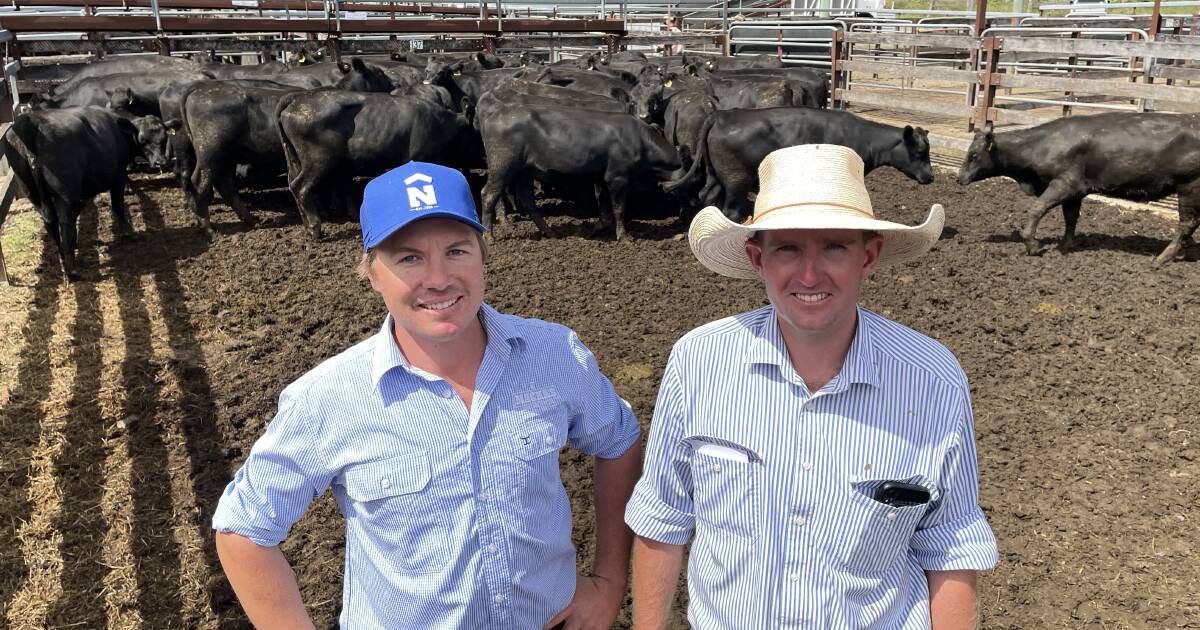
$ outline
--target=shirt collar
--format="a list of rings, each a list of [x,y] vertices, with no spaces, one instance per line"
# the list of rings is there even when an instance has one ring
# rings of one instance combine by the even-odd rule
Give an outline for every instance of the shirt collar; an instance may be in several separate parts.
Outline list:
[[[878,361],[872,339],[871,324],[865,310],[858,306],[856,329],[855,334],[842,367],[834,380],[846,383],[861,383],[876,386],[880,384]],[[748,364],[765,364],[776,365],[785,375],[794,373],[778,322],[778,315],[773,305],[766,309],[764,319],[755,326],[750,326],[752,337],[745,351],[744,362]]]
[[[377,387],[385,374],[395,368],[410,372],[414,369],[398,346],[392,333],[394,319],[389,312],[375,338],[373,351],[371,376],[373,385]],[[507,354],[513,346],[516,340],[524,339],[519,330],[493,308],[486,304],[481,304],[480,318],[487,336],[488,350],[498,351]]]

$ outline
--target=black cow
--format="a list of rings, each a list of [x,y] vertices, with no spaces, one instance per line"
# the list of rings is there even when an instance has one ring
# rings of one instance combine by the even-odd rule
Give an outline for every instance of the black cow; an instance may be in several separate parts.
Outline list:
[[[1152,263],[1157,267],[1166,264],[1190,243],[1200,223],[1200,114],[1110,113],[1053,120],[1029,129],[994,134],[991,122],[975,135],[959,173],[959,182],[964,185],[996,176],[1007,176],[1017,181],[1024,193],[1039,197],[1029,210],[1027,222],[1020,234],[1030,256],[1042,252],[1035,233],[1039,222],[1054,206],[1061,205],[1066,229],[1058,247],[1064,254],[1071,249],[1083,197],[1095,193],[1137,201],[1158,200],[1173,193],[1178,195],[1178,223],[1174,238]]]
[[[84,203],[103,192],[109,192],[116,233],[125,237],[133,231],[124,203],[127,167],[136,154],[143,153],[140,142],[147,141],[146,157],[152,161],[162,163],[163,157],[153,143],[161,141],[162,125],[151,118],[127,118],[105,108],[85,107],[34,111],[18,117],[4,135],[4,151],[16,177],[27,195],[41,214],[48,233],[52,236],[59,250],[64,271],[70,279],[76,279],[75,249],[77,242],[77,221]],[[158,138],[150,138],[153,124],[157,124]]]
[[[785,67],[781,59],[772,55],[763,55],[747,56],[741,55],[736,57],[728,57],[724,56],[707,58],[706,65],[711,64],[713,70],[724,70],[754,68],[781,68]]]
[[[191,177],[194,206],[198,225],[205,230],[209,229],[209,207],[214,186],[244,223],[252,224],[254,219],[238,194],[234,176],[237,164],[248,164],[259,174],[283,173],[287,166],[276,120],[277,111],[283,98],[298,90],[249,87],[228,82],[197,84],[183,95],[183,121],[195,155],[195,165]],[[379,67],[355,58],[349,65],[350,69],[337,83],[333,90],[390,92],[394,87]]]
[[[194,81],[212,78],[209,74],[196,71],[157,71],[141,73],[120,73],[86,78],[73,83],[72,87],[44,97],[35,107],[70,107],[105,106],[111,103],[121,105],[123,109],[140,116],[148,115],[161,116],[158,101],[159,94],[171,83],[181,81]]]
[[[344,205],[353,210],[357,204],[343,199],[351,180],[355,175],[374,175],[412,160],[440,163],[454,167],[481,166],[481,153],[476,132],[465,115],[405,97],[377,94],[333,91],[292,94],[281,101],[277,117],[287,162],[289,187],[296,199],[302,217],[314,239],[321,239],[322,232],[319,208],[321,201],[342,194]]]
[[[721,206],[730,219],[740,220],[749,214],[750,207],[747,195],[758,187],[757,168],[766,155],[775,150],[789,146],[820,143],[842,145],[855,150],[864,161],[866,174],[883,165],[893,167],[922,184],[933,182],[927,131],[918,127],[894,127],[866,120],[844,111],[790,107],[765,109],[718,111],[709,116],[698,134],[696,158],[685,176],[668,184],[666,188],[671,191],[699,184],[702,172],[708,178],[699,196],[706,204]]]
[[[439,66],[430,66],[435,70],[427,72],[424,83],[443,87],[447,89],[456,105],[463,103],[464,96],[470,105],[475,106],[484,94],[502,83],[519,74],[527,72],[528,68],[503,68],[473,72],[463,72],[461,62],[456,62]]]
[[[190,72],[199,71],[201,66],[190,60],[181,58],[158,55],[135,57],[111,57],[88,64],[74,73],[71,78],[50,90],[52,94],[58,94],[71,89],[78,82],[88,78],[114,74],[174,71]]]
[[[624,214],[627,195],[634,182],[651,174],[661,180],[678,175],[681,169],[678,153],[654,128],[627,114],[589,111],[582,117],[579,109],[518,103],[499,107],[479,122],[487,158],[488,178],[482,193],[482,214],[484,225],[490,227],[501,194],[522,178],[551,178],[561,174],[592,177],[600,182],[606,194],[600,197],[602,223],[614,222],[617,240],[625,237]],[[531,214],[540,231],[547,236],[554,236],[533,203],[531,189],[526,186],[517,186],[518,200],[525,211]]]
[[[666,98],[663,129],[666,139],[678,149],[685,164],[690,165],[695,155],[700,130],[710,114],[717,110],[716,102],[707,92],[697,89],[675,91]]]
[[[202,65],[201,69],[218,79],[263,79],[270,80],[273,76],[283,74],[289,71],[288,65],[272,60],[265,63],[244,65],[220,63],[207,63]]]
[[[736,81],[741,80],[753,81],[774,80],[785,80],[796,94],[803,97],[802,102],[796,102],[794,105],[823,108],[827,107],[829,95],[829,82],[828,75],[820,70],[809,68],[797,68],[765,69],[759,68],[724,70],[716,71],[710,69],[711,61],[700,72],[700,76]]]

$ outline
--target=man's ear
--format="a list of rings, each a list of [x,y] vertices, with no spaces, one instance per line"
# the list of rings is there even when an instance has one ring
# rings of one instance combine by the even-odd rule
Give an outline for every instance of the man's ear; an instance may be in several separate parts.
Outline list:
[[[877,266],[884,242],[884,237],[878,234],[869,235],[864,245],[867,254],[863,269],[862,279],[865,279],[871,275]]]
[[[761,275],[762,265],[762,247],[758,240],[754,238],[750,238],[745,243],[745,251],[755,271]]]

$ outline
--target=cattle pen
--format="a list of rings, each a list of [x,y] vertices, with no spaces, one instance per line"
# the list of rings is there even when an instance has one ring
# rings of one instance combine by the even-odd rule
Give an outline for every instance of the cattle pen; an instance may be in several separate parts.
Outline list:
[[[0,8],[0,43],[4,48],[0,119],[5,126],[85,67],[111,59],[195,57],[198,63],[244,68],[276,63],[296,69],[335,62],[349,78],[354,60],[397,65],[410,54],[423,60],[505,60],[582,71],[622,53],[661,60],[665,81],[685,82],[709,60],[774,58],[782,67],[817,69],[829,80],[827,108],[893,127],[927,129],[935,180],[924,185],[894,168],[880,168],[866,177],[876,214],[912,225],[936,202],[947,207],[946,229],[926,259],[877,272],[863,287],[862,306],[931,336],[954,352],[970,380],[980,474],[980,503],[1000,542],[1000,563],[978,579],[980,628],[1200,628],[1200,539],[1200,262],[1196,245],[1160,270],[1149,265],[1176,230],[1176,197],[1145,203],[1094,196],[1083,202],[1074,252],[1029,256],[1012,231],[1026,221],[1033,198],[1004,177],[965,186],[954,180],[972,141],[987,128],[1003,133],[1097,113],[1200,113],[1200,0],[1106,3],[1101,14],[1071,3],[863,0],[480,0],[476,2],[352,0],[13,0]],[[222,490],[274,415],[280,391],[315,365],[377,332],[384,313],[378,297],[356,272],[363,245],[354,216],[330,212],[321,239],[312,238],[285,170],[257,180],[249,159],[232,160],[252,224],[219,189],[205,230],[197,229],[193,199],[174,174],[135,164],[126,194],[135,236],[122,240],[108,194],[99,196],[78,216],[78,279],[70,281],[35,205],[21,198],[5,158],[0,169],[0,550],[0,628],[250,628],[223,574],[211,539],[211,517]],[[521,211],[494,225],[485,301],[503,311],[565,324],[577,332],[647,432],[671,347],[688,329],[764,304],[761,285],[714,276],[698,264],[687,246],[689,208],[651,184],[628,193],[626,238],[616,239],[589,184],[541,182],[535,205],[558,237],[548,237]],[[341,608],[345,520],[326,492],[282,543],[316,627],[336,627]],[[574,518],[579,570],[588,572],[594,555],[591,459],[565,448],[559,460]],[[1067,221],[1055,211],[1043,222],[1043,239],[1052,245]],[[687,584],[681,579],[672,628],[686,628]],[[577,115],[585,133],[605,117]],[[628,598],[615,627],[631,628]],[[442,79],[463,69],[434,63]]]

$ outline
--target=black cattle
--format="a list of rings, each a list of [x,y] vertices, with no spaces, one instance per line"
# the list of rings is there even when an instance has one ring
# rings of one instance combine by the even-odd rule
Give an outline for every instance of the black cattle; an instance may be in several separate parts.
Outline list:
[[[294,90],[295,88],[272,81],[248,79],[232,79],[221,81],[181,82],[168,85],[159,96],[159,108],[166,131],[168,152],[172,169],[178,178],[186,200],[191,210],[196,211],[195,191],[191,182],[196,162],[195,153],[187,126],[183,124],[184,116],[183,105],[185,96],[197,87],[213,85],[218,85],[281,90]]]
[[[273,76],[285,73],[289,71],[288,65],[273,60],[265,63],[245,65],[220,63],[206,63],[201,65],[201,69],[218,79],[269,79]]]
[[[1065,227],[1059,247],[1064,254],[1071,248],[1083,198],[1094,193],[1138,201],[1157,200],[1174,193],[1178,195],[1178,225],[1173,239],[1154,261],[1156,267],[1167,263],[1192,242],[1194,232],[1200,227],[1200,114],[1108,113],[1099,115],[1062,118],[1028,129],[994,134],[991,122],[975,135],[958,175],[961,185],[998,176],[1007,176],[1017,181],[1024,193],[1038,197],[1028,212],[1027,222],[1020,234],[1030,255],[1041,253],[1036,231],[1039,221],[1054,207],[1061,204]]]
[[[454,167],[481,166],[481,153],[476,132],[465,115],[409,98],[378,94],[327,91],[291,94],[281,102],[277,117],[288,167],[288,183],[312,237],[319,240],[322,232],[319,210],[321,201],[345,193],[352,177],[359,175],[374,175],[412,160],[440,163]],[[352,210],[357,205],[344,199],[343,204]]]
[[[72,87],[53,95],[46,95],[37,106],[61,108],[66,107],[104,106],[111,103],[139,116],[150,115],[161,116],[158,101],[159,94],[172,82],[201,80],[211,78],[209,74],[196,71],[159,71],[142,73],[120,73],[86,78],[76,82]]]
[[[433,105],[452,111],[462,111],[456,107],[448,90],[440,86],[420,83],[399,88],[389,92],[393,96],[401,96]]]
[[[545,66],[536,75],[535,82],[569,85],[578,81],[589,81],[596,84],[624,89],[629,89],[638,83],[639,77],[633,73],[615,70],[611,71],[589,70],[571,67],[553,66]]]
[[[563,174],[592,177],[606,192],[600,198],[602,223],[615,223],[616,239],[625,237],[624,214],[627,195],[634,182],[649,175],[662,179],[678,175],[680,164],[678,154],[655,129],[627,114],[589,111],[582,117],[579,109],[516,103],[499,107],[479,122],[487,158],[488,178],[482,193],[482,218],[485,226],[490,226],[501,194],[523,178],[552,178]],[[555,236],[533,204],[531,188],[518,185],[518,201],[533,218],[539,229],[546,236]]]
[[[762,69],[758,68],[724,70],[716,71],[708,69],[712,64],[706,63],[701,75],[736,81],[740,79],[753,81],[774,80],[785,80],[795,93],[804,97],[803,102],[796,103],[797,106],[803,106],[823,108],[827,107],[829,95],[829,79],[827,74],[820,70],[809,68]]]
[[[462,72],[460,62],[438,66],[432,73],[428,73],[424,82],[431,85],[437,85],[447,89],[456,105],[463,103],[463,97],[473,106],[478,103],[481,97],[487,92],[516,75],[527,72],[527,68],[503,68],[473,72]]]
[[[276,120],[277,111],[284,96],[298,90],[251,87],[223,82],[196,85],[183,95],[183,122],[195,155],[195,164],[191,177],[194,208],[199,226],[207,230],[210,204],[214,187],[244,223],[253,224],[253,218],[237,193],[235,171],[238,164],[247,164],[259,175],[282,173],[286,170],[286,162]],[[355,58],[332,90],[390,92],[394,87],[379,67]]]
[[[187,59],[158,55],[136,57],[111,57],[91,63],[78,70],[66,81],[50,90],[52,94],[58,94],[74,87],[77,82],[94,77],[117,74],[152,72],[169,72],[173,71],[192,72],[200,70],[199,64]]]
[[[781,68],[785,67],[781,59],[772,55],[758,55],[754,56],[745,56],[729,57],[723,56],[706,58],[706,65],[711,64],[713,70],[725,70],[755,68]]]
[[[701,128],[710,114],[718,109],[715,100],[703,90],[690,89],[674,92],[666,98],[663,129],[666,139],[677,148],[685,164],[690,165],[696,154],[697,143]]]
[[[75,262],[75,250],[77,242],[77,221],[84,204],[100,193],[109,192],[116,233],[125,236],[133,232],[124,204],[127,165],[142,151],[140,142],[145,141],[150,145],[145,153],[152,162],[162,161],[162,154],[153,144],[161,141],[161,124],[149,118],[131,120],[105,108],[85,107],[34,111],[18,117],[5,133],[4,152],[25,193],[41,214],[48,233],[52,236],[60,252],[64,272],[72,279],[78,278]],[[157,139],[148,136],[155,123],[160,134]]]
[[[757,168],[766,155],[775,150],[789,146],[820,143],[842,145],[855,150],[864,161],[866,174],[883,165],[893,167],[922,184],[933,182],[927,131],[918,127],[894,127],[866,120],[844,111],[792,107],[751,110],[718,111],[709,116],[699,133],[695,160],[684,177],[671,182],[665,187],[671,191],[697,185],[705,177],[705,185],[698,195],[705,203],[720,206],[731,219],[740,220],[749,214],[748,194],[758,187]]]
[[[742,109],[757,109],[777,107],[806,106],[804,96],[797,99],[793,89],[784,81],[775,80],[734,83],[732,89],[722,90],[721,98],[716,102],[719,110]]]

